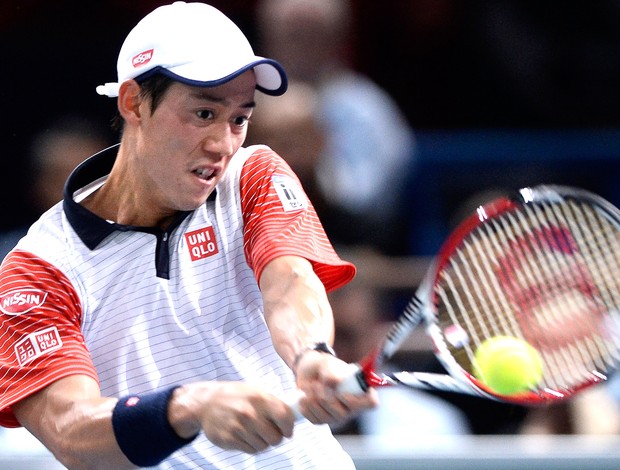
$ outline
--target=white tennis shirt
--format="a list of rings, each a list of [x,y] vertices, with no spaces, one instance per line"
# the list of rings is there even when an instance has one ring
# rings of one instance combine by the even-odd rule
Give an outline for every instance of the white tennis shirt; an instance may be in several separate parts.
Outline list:
[[[313,208],[288,165],[268,147],[256,146],[238,150],[213,196],[198,210],[180,214],[167,230],[122,226],[99,218],[77,203],[84,195],[102,185],[115,160],[116,148],[108,149],[92,157],[74,171],[68,181],[64,202],[53,207],[38,220],[0,267],[0,426],[18,426],[10,405],[67,375],[85,374],[99,381],[103,395],[117,397],[154,391],[176,384],[205,380],[246,381],[283,398],[295,391],[294,375],[274,350],[263,314],[263,306],[257,280],[266,264],[278,255],[299,255],[309,259],[329,291],[351,280],[356,268],[338,258],[327,238]],[[203,434],[161,464],[162,469],[216,469],[351,468],[352,463],[325,426],[315,426],[306,421],[296,425],[294,436],[280,445],[256,455],[224,450],[212,445]]]

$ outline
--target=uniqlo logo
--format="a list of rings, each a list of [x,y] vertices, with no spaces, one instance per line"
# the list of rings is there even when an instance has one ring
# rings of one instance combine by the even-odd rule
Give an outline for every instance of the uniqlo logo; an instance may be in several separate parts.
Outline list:
[[[217,254],[219,250],[217,244],[213,227],[209,226],[198,230],[186,233],[185,236],[189,251],[192,261],[196,261]]]
[[[45,329],[34,332],[26,336],[15,345],[15,353],[20,365],[23,365],[45,354],[58,349],[63,345],[57,327],[50,327]]]
[[[153,49],[152,49],[145,51],[138,54],[132,58],[132,64],[134,68],[147,64],[152,59],[153,53]]]

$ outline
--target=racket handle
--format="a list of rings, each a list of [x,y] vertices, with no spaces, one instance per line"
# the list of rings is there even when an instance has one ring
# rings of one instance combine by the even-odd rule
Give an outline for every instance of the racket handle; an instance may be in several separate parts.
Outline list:
[[[369,385],[365,378],[363,371],[358,365],[355,365],[355,369],[352,369],[351,374],[342,381],[338,387],[338,392],[342,393],[346,393],[356,395],[362,395],[368,391]]]
[[[299,404],[299,396],[295,396],[295,397],[285,401],[290,408],[293,413],[295,417],[295,422],[298,422],[305,418],[301,412],[301,410]]]
[[[295,421],[298,422],[305,418],[302,413],[299,405],[300,399],[303,393],[299,390],[294,393],[284,398],[283,400],[289,407],[293,413],[295,417]]]
[[[370,388],[364,377],[362,369],[357,365],[352,369],[351,374],[342,381],[338,387],[338,392],[343,393],[347,393],[357,395],[362,395]],[[301,393],[297,393],[284,399],[285,403],[289,406],[295,417],[295,421],[298,422],[305,418],[301,412],[299,404]]]

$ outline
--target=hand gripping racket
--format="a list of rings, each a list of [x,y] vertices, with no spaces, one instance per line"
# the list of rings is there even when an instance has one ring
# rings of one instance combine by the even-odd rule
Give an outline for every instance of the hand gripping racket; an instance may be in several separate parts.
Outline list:
[[[512,198],[500,198],[481,206],[455,229],[444,244],[414,295],[377,350],[360,362],[356,373],[342,383],[339,391],[360,394],[371,386],[402,385],[415,388],[456,392],[524,405],[534,405],[567,398],[582,389],[605,380],[615,368],[619,358],[620,258],[620,211],[602,198],[583,190],[558,186],[540,186],[522,189]],[[542,380],[530,390],[508,395],[497,393],[474,376],[475,351],[487,338],[509,336],[525,340],[537,350],[543,362]],[[378,372],[412,331],[422,322],[435,347],[435,355],[449,374],[410,372]]]

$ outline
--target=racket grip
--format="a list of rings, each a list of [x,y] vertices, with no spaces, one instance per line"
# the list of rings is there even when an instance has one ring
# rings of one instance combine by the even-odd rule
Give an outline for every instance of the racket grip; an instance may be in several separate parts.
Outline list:
[[[355,395],[362,395],[370,388],[364,377],[362,369],[357,365],[351,370],[351,374],[341,382],[337,389],[339,393],[347,393]],[[301,395],[302,394],[298,393],[284,399],[285,403],[289,406],[295,417],[295,421],[298,422],[305,418],[300,409],[299,402]]]
[[[293,413],[295,417],[295,422],[298,422],[305,418],[301,412],[299,404],[299,397],[297,396],[293,398],[285,401],[290,408]]]
[[[356,395],[362,395],[368,391],[369,385],[366,380],[362,369],[356,364],[354,369],[352,369],[351,374],[342,381],[338,387],[338,392],[342,393],[346,393]]]
[[[293,413],[295,417],[295,422],[298,422],[305,418],[301,411],[299,403],[302,396],[302,392],[298,390],[294,393],[285,397],[283,400],[289,407]]]

